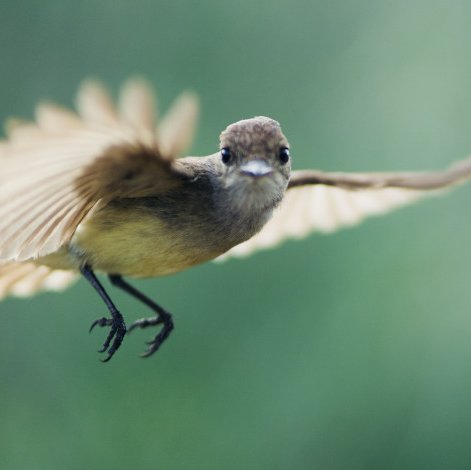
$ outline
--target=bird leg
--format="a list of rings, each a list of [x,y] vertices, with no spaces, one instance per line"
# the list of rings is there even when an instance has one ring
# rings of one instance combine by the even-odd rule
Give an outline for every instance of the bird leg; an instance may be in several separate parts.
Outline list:
[[[105,303],[111,315],[111,318],[102,317],[93,322],[89,331],[91,332],[97,325],[101,327],[106,326],[111,326],[111,329],[102,347],[98,352],[106,352],[107,350],[108,356],[102,362],[108,362],[120,346],[126,332],[126,326],[122,315],[117,309],[101,284],[96,277],[94,273],[89,266],[86,265],[79,270],[97,292]],[[114,337],[114,342],[110,345],[110,344]]]
[[[113,285],[121,289],[137,299],[146,305],[156,313],[157,315],[153,317],[140,319],[131,324],[127,331],[129,333],[136,328],[145,328],[150,326],[163,325],[159,333],[148,343],[149,347],[141,356],[144,357],[148,357],[157,351],[170,334],[174,327],[174,326],[171,314],[164,309],[159,305],[128,283],[119,275],[109,275],[109,279]]]

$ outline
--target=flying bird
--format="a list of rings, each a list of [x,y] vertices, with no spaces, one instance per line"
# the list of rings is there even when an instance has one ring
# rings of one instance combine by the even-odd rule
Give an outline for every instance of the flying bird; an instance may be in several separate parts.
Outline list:
[[[230,124],[221,134],[219,150],[209,156],[176,158],[189,146],[194,133],[198,111],[197,97],[190,93],[181,94],[164,118],[157,120],[153,89],[142,79],[131,79],[122,88],[116,106],[100,82],[86,81],[77,94],[77,112],[44,101],[37,106],[34,123],[10,119],[6,126],[6,139],[0,142],[0,298],[10,295],[28,296],[42,290],[62,290],[80,275],[86,278],[106,304],[110,316],[97,319],[90,327],[110,327],[101,350],[107,362],[119,348],[126,333],[134,329],[158,325],[160,329],[142,356],[149,356],[158,350],[173,329],[172,316],[168,311],[133,287],[124,277],[141,278],[167,275],[213,259],[220,260],[235,256],[245,256],[258,249],[273,247],[288,238],[301,238],[314,231],[326,232],[356,224],[368,216],[378,215],[463,182],[471,177],[471,158],[465,159],[442,171],[417,173],[331,173],[314,170],[291,171],[290,146],[277,121],[261,116]],[[94,273],[106,273],[111,283],[145,304],[156,315],[138,320],[127,327],[122,315]]]

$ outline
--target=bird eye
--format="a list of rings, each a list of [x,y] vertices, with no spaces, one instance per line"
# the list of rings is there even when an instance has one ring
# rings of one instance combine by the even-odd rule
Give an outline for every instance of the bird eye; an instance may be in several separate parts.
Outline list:
[[[286,164],[289,160],[290,156],[289,150],[287,147],[283,147],[280,149],[279,156],[280,161],[282,164]]]
[[[227,165],[228,164],[229,164],[232,158],[232,156],[231,152],[229,148],[226,147],[221,149],[221,158],[223,163]]]

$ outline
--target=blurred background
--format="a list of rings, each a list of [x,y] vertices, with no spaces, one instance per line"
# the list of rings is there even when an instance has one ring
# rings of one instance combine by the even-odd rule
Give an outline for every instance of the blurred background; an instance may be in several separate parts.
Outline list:
[[[346,469],[471,468],[471,219],[470,215],[471,187],[467,185],[442,198],[436,198],[329,236],[318,235],[240,260],[207,264],[171,277],[134,283],[173,312],[177,329],[159,353],[147,361],[137,357],[154,331],[138,331],[128,338],[110,364],[101,364],[97,352],[107,332],[86,333],[91,321],[105,313],[104,305],[88,285],[81,281],[63,294],[43,294],[31,300],[9,300],[0,304],[0,457],[4,469]],[[107,0],[84,2],[65,0],[2,0],[0,8],[0,118],[13,115],[31,117],[34,104],[43,97],[71,106],[80,80],[90,76],[104,80],[115,91],[129,75],[145,75],[157,88],[162,111],[182,89],[192,89],[201,96],[202,116],[192,155],[215,152],[220,131],[230,122],[261,114],[279,119],[291,143],[294,167],[343,171],[436,169],[471,153],[471,3],[463,1],[405,0],[306,1],[299,0],[183,1]],[[142,306],[115,289],[111,294],[129,321],[148,314]]]

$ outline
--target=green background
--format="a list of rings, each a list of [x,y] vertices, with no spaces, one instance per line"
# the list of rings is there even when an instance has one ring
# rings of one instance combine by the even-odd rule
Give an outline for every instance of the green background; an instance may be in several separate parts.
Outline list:
[[[7,469],[420,469],[471,469],[471,249],[470,187],[462,187],[446,197],[434,199],[329,236],[318,235],[222,265],[208,264],[171,277],[135,282],[174,313],[177,329],[159,353],[147,361],[137,357],[152,331],[133,333],[110,363],[102,365],[96,352],[106,332],[86,333],[90,322],[105,313],[104,305],[84,281],[62,294],[44,294],[30,300],[9,300],[0,304],[0,467]],[[16,115],[31,117],[35,101],[46,97],[70,106],[78,83],[86,76],[99,77],[115,89],[131,74],[142,74],[157,86],[163,110],[182,89],[191,88],[202,96],[202,120],[191,154],[210,154],[216,149],[219,132],[230,122],[264,113],[280,121],[291,143],[294,167],[344,171],[433,169],[443,167],[471,152],[471,3],[464,1],[300,1],[126,1],[0,0],[0,118]],[[112,295],[129,320],[145,315],[145,308],[114,289]]]

